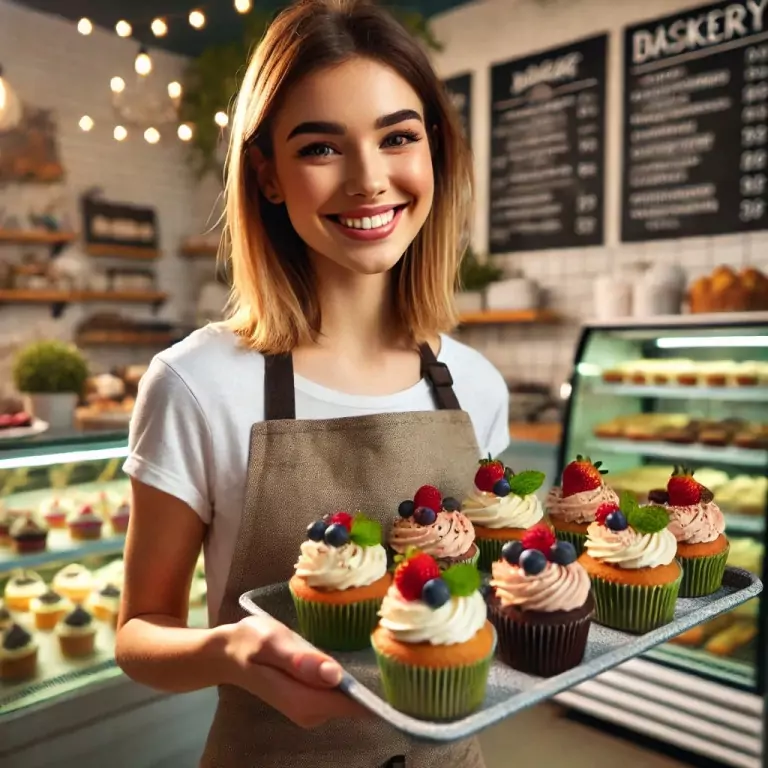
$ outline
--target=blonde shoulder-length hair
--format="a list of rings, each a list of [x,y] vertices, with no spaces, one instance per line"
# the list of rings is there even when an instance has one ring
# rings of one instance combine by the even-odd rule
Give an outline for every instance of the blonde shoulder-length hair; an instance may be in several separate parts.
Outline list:
[[[285,206],[272,204],[263,196],[248,155],[254,145],[267,157],[271,156],[270,122],[291,86],[308,73],[359,56],[385,63],[406,80],[422,99],[432,148],[435,189],[433,208],[420,232],[393,270],[393,287],[396,317],[403,333],[420,343],[456,325],[454,298],[459,264],[469,227],[472,192],[472,159],[456,116],[426,54],[414,37],[386,12],[362,0],[301,0],[278,15],[256,48],[243,79],[233,120],[226,172],[225,246],[231,263],[232,288],[227,324],[252,348],[271,354],[285,353],[316,338],[320,328],[320,312],[313,271],[305,247],[290,223]]]

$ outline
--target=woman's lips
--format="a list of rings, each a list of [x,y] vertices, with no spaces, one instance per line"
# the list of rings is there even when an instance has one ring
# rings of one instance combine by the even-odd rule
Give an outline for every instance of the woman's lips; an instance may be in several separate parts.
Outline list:
[[[359,241],[377,241],[389,237],[398,225],[406,206],[398,206],[389,209],[392,213],[377,214],[373,216],[354,219],[346,216],[330,216],[326,218],[347,238]],[[355,222],[356,226],[350,226],[342,221]]]

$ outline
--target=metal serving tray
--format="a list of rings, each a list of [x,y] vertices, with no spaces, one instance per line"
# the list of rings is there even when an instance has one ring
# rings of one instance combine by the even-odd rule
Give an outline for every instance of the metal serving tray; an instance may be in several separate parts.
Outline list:
[[[425,721],[401,713],[387,704],[383,697],[377,665],[372,651],[334,654],[345,670],[340,689],[396,728],[418,739],[435,742],[450,742],[468,737],[524,709],[549,699],[559,693],[596,676],[690,629],[734,608],[762,592],[762,583],[753,573],[737,568],[727,568],[722,588],[711,596],[678,600],[673,622],[643,635],[636,636],[592,624],[584,660],[581,665],[551,678],[541,678],[518,672],[496,659],[491,668],[486,697],[480,709],[468,717],[447,723]],[[295,630],[296,618],[287,582],[244,593],[240,598],[240,606],[251,615],[267,614]]]

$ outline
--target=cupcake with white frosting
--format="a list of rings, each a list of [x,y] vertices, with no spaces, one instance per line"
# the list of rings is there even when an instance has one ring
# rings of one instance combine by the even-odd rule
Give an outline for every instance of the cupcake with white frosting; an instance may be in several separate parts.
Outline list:
[[[360,514],[353,516],[346,512],[337,512],[310,524],[307,530],[307,540],[302,543],[299,557],[289,586],[297,614],[300,634],[311,643],[326,650],[344,651],[359,650],[369,647],[371,632],[377,623],[377,612],[391,582],[391,577],[387,570],[387,554],[382,544],[381,524]]]
[[[5,605],[9,610],[23,612],[29,611],[32,599],[39,597],[48,590],[41,576],[34,571],[20,570],[13,574],[6,584],[4,593]]]
[[[17,623],[13,623],[0,634],[0,681],[16,682],[34,677],[37,668],[38,652],[38,645],[31,633]]]
[[[481,580],[476,567],[471,564],[458,564],[442,570],[434,558],[425,553],[411,552],[397,565],[393,582],[381,606],[380,621],[371,638],[381,675],[385,697],[393,707],[411,716],[432,720],[446,720],[464,717],[478,708],[484,700],[488,676],[496,642],[496,633],[487,618],[487,608],[480,590]]]
[[[53,496],[42,504],[40,510],[40,514],[50,529],[65,529],[67,524],[67,519],[74,511],[72,503],[59,496]]]
[[[71,563],[57,572],[52,581],[52,585],[55,590],[73,602],[79,604],[85,602],[94,587],[94,578],[89,569],[77,563]]]
[[[589,527],[584,552],[579,560],[590,575],[596,606],[596,621],[618,630],[641,634],[671,622],[682,579],[682,569],[676,559],[677,543],[674,535],[668,528],[669,516],[666,510],[657,506],[639,506],[631,493],[625,493],[612,511],[605,509]]]
[[[524,471],[518,474],[498,461],[490,459],[482,459],[475,475],[473,489],[461,505],[462,512],[473,523],[477,545],[480,551],[479,566],[482,570],[490,571],[492,563],[499,559],[503,547],[507,542],[522,539],[525,531],[543,520],[543,507],[536,493],[545,481],[545,474],[537,471]]]

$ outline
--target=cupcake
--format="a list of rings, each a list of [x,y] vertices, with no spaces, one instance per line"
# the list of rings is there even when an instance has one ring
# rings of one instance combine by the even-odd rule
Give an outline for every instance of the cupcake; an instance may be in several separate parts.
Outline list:
[[[71,538],[74,540],[92,540],[100,538],[103,524],[103,520],[94,510],[90,505],[86,505],[68,518],[68,526]]]
[[[46,525],[36,518],[34,514],[30,512],[16,518],[10,528],[10,535],[14,550],[20,554],[26,554],[44,551],[47,543],[48,529]]]
[[[109,623],[116,627],[120,607],[121,597],[121,590],[113,584],[108,584],[92,594],[90,601],[90,607],[95,618]]]
[[[96,627],[94,623],[92,614],[80,606],[77,606],[59,622],[56,628],[62,654],[67,657],[76,658],[90,655],[94,652],[95,646]]]
[[[127,500],[123,500],[110,514],[110,523],[115,534],[123,534],[127,531],[130,515],[130,504]]]
[[[396,709],[411,716],[438,721],[464,717],[478,708],[484,700],[489,672],[496,642],[495,632],[487,617],[487,609],[480,589],[481,579],[473,564],[458,564],[442,570],[437,560],[425,553],[414,551],[403,557],[395,570],[394,581],[382,603],[379,623],[371,639],[381,676],[385,698]]]
[[[680,597],[697,597],[712,594],[721,587],[730,547],[725,534],[725,522],[723,514],[714,500],[714,494],[707,488],[696,481],[691,470],[676,467],[667,484],[666,498],[654,491],[654,499],[663,501],[670,518],[669,529],[677,541],[677,557],[683,569],[683,578],[680,590]]]
[[[36,628],[40,630],[52,630],[56,625],[64,616],[71,607],[68,601],[60,594],[53,590],[48,590],[42,595],[31,600],[30,605],[30,609],[34,617]]]
[[[660,506],[639,506],[632,494],[625,492],[613,511],[602,511],[588,529],[585,550],[579,560],[591,577],[596,607],[596,621],[618,630],[641,634],[666,624],[672,620],[682,578],[682,569],[676,560],[677,542],[668,528],[669,514]]]
[[[508,665],[525,673],[545,677],[556,675],[580,664],[583,658],[595,605],[590,589],[590,576],[578,562],[575,549],[570,542],[558,541],[550,529],[543,523],[526,532],[521,541],[511,541],[504,545],[501,559],[492,564],[492,576],[488,598],[489,617],[498,632],[500,657]]]
[[[411,549],[416,548],[435,558],[443,568],[460,563],[476,563],[479,557],[479,550],[475,541],[475,533],[472,523],[461,511],[461,504],[452,497],[443,498],[441,493],[436,487],[423,485],[416,493],[414,499],[401,502],[398,508],[399,518],[393,523],[388,542],[390,548],[395,554],[403,555]]]
[[[579,555],[583,550],[589,525],[596,519],[597,510],[604,504],[617,505],[619,500],[615,492],[604,484],[603,476],[607,471],[601,468],[601,461],[593,464],[589,457],[577,456],[576,460],[568,464],[563,471],[561,485],[552,489],[546,499],[545,508],[558,539],[571,542]]]
[[[297,614],[300,634],[311,643],[325,650],[350,651],[369,647],[371,630],[376,626],[378,608],[392,580],[387,571],[387,554],[381,542],[382,538],[380,524],[361,515],[355,517],[345,512],[338,512],[311,524],[307,531],[308,538],[303,544],[289,586]]]
[[[480,553],[478,565],[482,570],[490,571],[492,563],[499,559],[502,548],[506,542],[521,539],[526,530],[540,522],[543,517],[543,507],[535,494],[544,482],[545,474],[535,471],[524,471],[517,475],[509,468],[489,457],[480,461],[480,466],[475,475],[473,491],[462,503],[461,509],[473,525],[476,537],[475,541]]]
[[[82,603],[87,599],[94,587],[94,580],[90,571],[83,566],[77,563],[72,563],[59,570],[54,577],[52,584],[54,589],[75,603]]]
[[[41,507],[41,515],[48,527],[52,529],[62,529],[66,528],[67,518],[73,511],[72,506],[60,497],[56,496],[44,503]]]
[[[36,674],[38,646],[31,634],[18,624],[14,623],[0,635],[0,681],[19,681],[31,678]]]
[[[41,576],[35,572],[22,570],[15,573],[6,584],[4,595],[6,607],[10,610],[24,612],[29,611],[31,599],[42,595],[47,591],[46,586]]]

